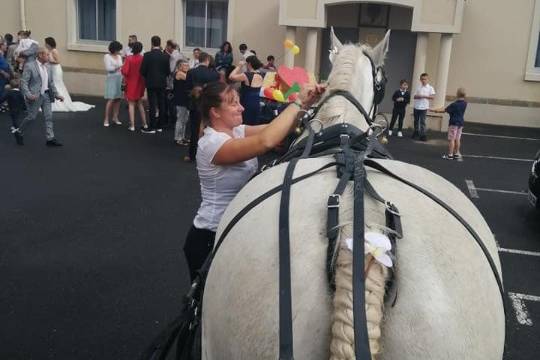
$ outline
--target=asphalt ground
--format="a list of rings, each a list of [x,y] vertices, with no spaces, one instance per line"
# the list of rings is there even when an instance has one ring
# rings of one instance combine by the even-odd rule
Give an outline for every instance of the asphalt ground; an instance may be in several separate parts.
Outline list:
[[[475,124],[466,124],[462,138],[463,161],[441,159],[447,147],[446,134],[432,132],[427,143],[413,141],[408,137],[399,138],[394,136],[389,138],[388,148],[396,159],[422,166],[444,177],[468,195],[483,215],[494,234],[500,248],[504,249],[500,254],[506,295],[510,293],[528,295],[521,303],[520,314],[526,316],[527,324],[520,323],[517,318],[517,313],[514,303],[507,297],[508,310],[505,359],[533,360],[539,358],[540,344],[540,212],[532,208],[527,199],[528,177],[530,173],[533,157],[540,148],[540,129],[533,129]],[[472,197],[465,180],[473,181],[475,188],[491,190],[477,190],[477,198]],[[521,250],[529,253],[512,253],[507,250]]]
[[[136,359],[151,340],[179,311],[181,298],[188,287],[188,274],[182,251],[184,239],[200,201],[198,180],[194,165],[181,161],[187,149],[173,145],[171,130],[154,136],[127,131],[127,110],[122,108],[123,127],[102,128],[103,100],[95,98],[76,99],[98,105],[95,109],[82,113],[54,113],[56,136],[66,145],[61,148],[46,148],[42,121],[38,121],[25,133],[25,147],[17,147],[10,133],[8,115],[0,114],[0,189],[0,317],[0,359],[12,360],[47,359]],[[391,137],[388,146],[395,158],[425,167],[441,175],[469,194],[465,180],[471,180],[477,188],[512,191],[508,193],[478,190],[478,198],[471,199],[486,218],[501,248],[527,251],[540,255],[540,215],[528,205],[526,196],[518,193],[526,191],[530,162],[523,161],[465,157],[462,162],[440,159],[446,148],[445,134],[431,134],[427,143],[415,142],[408,138]],[[509,300],[506,359],[537,359],[540,348],[540,302],[524,297],[525,325],[518,322],[515,309]],[[500,252],[506,292],[540,297],[540,256]],[[463,155],[492,156],[530,160],[540,147],[540,140],[531,140],[463,135]],[[467,124],[465,132],[540,139],[540,130]]]

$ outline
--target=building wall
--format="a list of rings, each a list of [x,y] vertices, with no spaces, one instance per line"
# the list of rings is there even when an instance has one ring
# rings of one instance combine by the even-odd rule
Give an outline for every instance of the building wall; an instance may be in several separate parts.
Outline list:
[[[11,33],[16,40],[16,35],[20,28],[20,9],[19,0],[2,0],[1,2],[2,14],[0,24],[0,35],[4,36],[3,35],[7,33]]]
[[[447,90],[448,95],[453,95],[457,87],[464,86],[471,98],[484,99],[512,101],[540,102],[540,82],[524,81],[534,0],[522,0],[518,2],[483,0],[470,0],[465,3],[460,33],[454,35]],[[65,82],[72,93],[101,95],[104,81],[103,52],[76,51],[67,49],[68,33],[68,0],[26,0],[26,25],[32,32],[32,37],[42,43],[46,36],[55,36],[65,71]],[[253,0],[230,0],[229,28],[228,40],[232,42],[235,52],[235,61],[239,60],[238,44],[244,42],[256,50],[263,61],[269,53],[274,55],[278,64],[283,63],[285,51],[282,44],[285,34],[285,27],[279,25],[283,10],[279,7],[285,0],[256,1],[256,6]],[[136,33],[146,49],[150,48],[149,40],[152,35],[160,35],[164,41],[169,38],[174,38],[183,45],[183,0],[159,0],[159,7],[145,0],[118,0],[119,41],[126,43],[128,34]],[[421,12],[415,18],[398,16],[400,9],[405,14],[410,9],[394,7],[391,13],[391,27],[404,28],[418,26],[419,21],[426,26],[434,22],[441,26],[456,20],[456,13],[460,0],[434,0],[430,3],[423,0],[376,1],[376,2],[409,4],[412,8],[422,2]],[[303,16],[320,16],[320,11],[315,8],[322,3],[333,5],[325,7],[328,24],[355,27],[359,4],[327,0],[288,0],[286,10],[300,17],[299,9],[306,5],[309,9]],[[511,123],[512,114],[519,117],[518,123],[540,126],[540,108],[532,106],[515,106],[479,104],[470,108],[468,120],[483,121],[488,118],[497,123]],[[2,0],[5,12],[0,27],[0,33],[16,33],[20,28],[19,0]],[[436,84],[440,34],[432,32],[429,36],[426,70],[431,76],[431,83]],[[298,24],[296,42],[302,52],[295,58],[295,65],[304,66],[306,28]],[[320,48],[321,39],[319,35],[319,54],[328,50]],[[185,54],[190,56],[190,49],[185,49]]]
[[[233,22],[232,33],[228,33],[228,38],[232,43],[235,51],[234,56],[235,62],[240,59],[240,54],[238,51],[238,45],[242,43],[247,43],[248,47],[256,50],[258,56],[264,64],[268,55],[274,55],[278,64],[283,63],[284,49],[282,44],[285,36],[285,28],[278,25],[279,4],[279,0],[254,1],[252,0],[234,0],[234,13],[229,17],[229,21]]]
[[[26,17],[28,26],[32,31],[32,37],[43,44],[45,37],[51,36],[56,39],[63,66],[65,70],[65,82],[71,92],[77,94],[102,95],[104,78],[103,59],[104,52],[78,51],[67,49],[68,35],[68,13],[67,0],[26,0]],[[241,58],[237,48],[240,43],[247,43],[249,47],[255,49],[261,60],[265,61],[267,55],[274,55],[278,64],[283,62],[284,52],[283,43],[285,28],[278,25],[279,0],[258,1],[255,10],[253,0],[230,0],[229,29],[228,39],[234,46],[235,62]],[[159,0],[160,7],[146,0],[117,0],[118,24],[119,22],[118,40],[125,45],[130,34],[137,34],[145,49],[150,49],[150,36],[155,35],[161,36],[163,44],[168,39],[174,39],[183,45],[183,19],[183,4],[182,0]],[[11,3],[3,9],[11,9],[9,16],[3,16],[7,21],[0,22],[0,32],[4,33],[8,32],[15,33],[20,29],[19,0],[1,0]],[[298,45],[303,48],[305,34],[300,31]],[[191,49],[184,49],[183,53],[187,56],[191,56]],[[300,54],[298,65],[303,66],[303,59]],[[214,55],[215,50],[210,53]]]
[[[180,5],[175,4],[175,0],[157,0],[152,1],[144,0],[122,0],[118,9],[121,19],[120,34],[118,34],[118,39],[123,45],[127,44],[129,34],[137,34],[139,42],[142,42],[145,50],[151,48],[150,39],[153,35],[157,35],[161,37],[163,47],[166,40],[175,38],[175,11],[183,11]],[[159,6],[155,5],[159,2]]]
[[[503,99],[512,99],[528,101],[540,101],[540,82],[524,81],[525,70],[529,43],[529,36],[534,6],[534,0],[522,0],[518,2],[482,0],[467,1],[464,13],[463,30],[461,34],[456,34],[454,38],[448,85],[448,94],[454,94],[457,87],[462,86],[466,87],[470,96]]]

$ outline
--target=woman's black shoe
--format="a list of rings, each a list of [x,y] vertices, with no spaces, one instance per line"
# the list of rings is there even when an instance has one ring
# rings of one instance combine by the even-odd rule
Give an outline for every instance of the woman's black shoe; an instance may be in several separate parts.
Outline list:
[[[46,146],[56,147],[63,146],[63,144],[62,144],[55,139],[51,139],[53,140],[49,140],[46,142]]]

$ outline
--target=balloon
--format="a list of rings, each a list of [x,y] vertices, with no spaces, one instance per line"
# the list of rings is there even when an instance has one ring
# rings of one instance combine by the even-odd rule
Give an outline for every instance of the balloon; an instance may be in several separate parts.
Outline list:
[[[294,45],[291,50],[291,52],[294,54],[292,55],[296,55],[300,53],[300,48],[296,45]]]
[[[276,89],[276,90],[273,91],[273,97],[276,101],[280,102],[284,102],[285,100],[282,92],[281,91]]]
[[[265,88],[263,93],[265,97],[269,99],[273,99],[274,98],[273,95],[273,89],[269,87]]]
[[[294,42],[288,39],[287,38],[284,42],[284,47],[288,49],[290,49],[294,47],[295,46]]]

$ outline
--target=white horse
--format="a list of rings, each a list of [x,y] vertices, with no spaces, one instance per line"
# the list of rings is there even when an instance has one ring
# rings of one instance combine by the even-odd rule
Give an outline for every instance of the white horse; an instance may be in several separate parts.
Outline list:
[[[473,360],[502,359],[506,332],[503,302],[493,271],[480,247],[462,224],[445,209],[415,189],[375,170],[367,168],[368,179],[380,195],[397,206],[401,214],[403,238],[398,240],[397,269],[396,275],[398,294],[396,305],[383,304],[384,283],[388,276],[388,269],[376,262],[370,269],[366,281],[366,304],[371,353],[379,359],[407,360],[430,359]],[[253,208],[232,228],[219,249],[208,274],[203,300],[202,341],[203,360],[278,359],[279,349],[278,290],[278,220],[280,197],[278,192]],[[327,200],[338,182],[335,168],[329,168],[292,186],[290,204],[290,236],[294,359],[354,359],[351,311],[344,303],[351,299],[350,254],[344,240],[352,236],[353,188],[351,181],[341,199],[337,289],[335,295],[329,290],[325,265],[328,240],[326,236]],[[369,111],[374,97],[372,67],[366,53],[370,56],[376,66],[382,65],[388,48],[389,33],[375,48],[356,45],[343,45],[333,35],[332,54],[333,68],[328,81],[328,92],[339,89],[349,91]],[[433,193],[461,215],[478,234],[493,259],[500,277],[501,271],[496,244],[488,226],[479,212],[463,193],[445,179],[421,167],[393,160],[376,160],[389,170]],[[286,163],[265,171],[247,184],[226,210],[219,227],[217,237],[236,214],[260,195],[283,183]],[[357,109],[346,99],[336,96],[325,103],[317,117],[325,128],[345,121],[367,132],[368,125]],[[380,232],[385,223],[384,206],[365,195],[365,217],[366,231]],[[334,160],[331,156],[299,160],[294,172],[294,178],[310,172]]]

